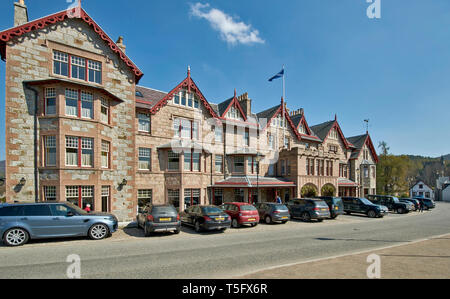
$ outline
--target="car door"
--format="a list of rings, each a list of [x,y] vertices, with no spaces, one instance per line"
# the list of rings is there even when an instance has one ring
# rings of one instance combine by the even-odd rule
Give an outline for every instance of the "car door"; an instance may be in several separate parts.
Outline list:
[[[52,219],[56,236],[73,236],[82,235],[86,233],[86,225],[87,221],[85,221],[84,217],[80,215],[75,211],[71,208],[63,204],[50,204],[50,209],[52,213]]]
[[[23,223],[27,226],[30,231],[30,234],[34,237],[41,238],[57,236],[58,228],[57,223],[52,219],[53,217],[49,205],[43,204],[31,204],[29,205],[25,205],[21,208],[23,209],[22,215],[24,216],[19,217],[19,221]]]
[[[292,212],[295,218],[296,217],[301,217],[302,210],[302,206],[304,202],[304,200],[300,200],[295,200],[293,205]]]

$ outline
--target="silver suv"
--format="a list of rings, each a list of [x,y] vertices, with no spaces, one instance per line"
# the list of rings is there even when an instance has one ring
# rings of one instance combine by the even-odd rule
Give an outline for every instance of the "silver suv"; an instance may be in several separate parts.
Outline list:
[[[118,220],[114,215],[105,213],[95,212],[87,212],[69,202],[43,202],[41,203],[28,203],[0,204],[0,236],[6,246],[19,246],[25,244],[31,239],[57,238],[70,237],[87,236],[95,240],[99,240],[109,236],[118,229]]]

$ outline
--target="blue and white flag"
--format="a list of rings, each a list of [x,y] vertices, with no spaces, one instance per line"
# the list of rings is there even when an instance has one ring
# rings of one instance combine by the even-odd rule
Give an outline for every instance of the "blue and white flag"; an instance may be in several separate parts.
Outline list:
[[[284,67],[281,71],[267,81],[270,81],[271,82],[275,79],[282,78],[284,75]]]

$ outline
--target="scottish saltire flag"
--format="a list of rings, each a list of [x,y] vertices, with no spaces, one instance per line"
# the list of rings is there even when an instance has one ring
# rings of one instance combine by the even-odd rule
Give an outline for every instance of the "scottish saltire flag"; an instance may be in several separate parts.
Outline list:
[[[270,81],[271,82],[275,79],[276,79],[280,78],[284,76],[284,67],[281,71],[267,81]]]

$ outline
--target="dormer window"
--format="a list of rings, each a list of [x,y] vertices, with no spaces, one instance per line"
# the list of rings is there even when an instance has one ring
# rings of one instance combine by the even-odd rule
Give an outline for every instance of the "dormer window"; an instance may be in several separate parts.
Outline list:
[[[143,98],[143,94],[139,91],[136,91],[135,94],[138,98],[139,97]]]
[[[303,124],[299,126],[298,131],[300,134],[307,134],[305,126]]]

